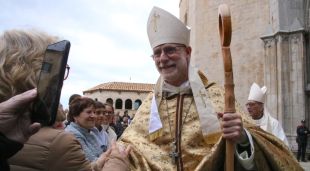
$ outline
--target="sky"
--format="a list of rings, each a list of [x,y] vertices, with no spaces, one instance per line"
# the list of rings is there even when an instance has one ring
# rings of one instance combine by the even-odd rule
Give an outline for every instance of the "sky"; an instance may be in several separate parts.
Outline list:
[[[166,10],[178,17],[179,15],[179,0],[26,0],[0,0],[0,33],[6,30],[13,29],[37,29],[70,41],[71,47],[68,62],[70,66],[70,73],[68,79],[64,81],[60,102],[67,108],[68,98],[73,94],[80,94],[84,91],[102,83],[113,82],[155,83],[159,75],[150,56],[152,51],[149,44],[146,29],[146,25],[149,14],[153,6],[157,6]]]

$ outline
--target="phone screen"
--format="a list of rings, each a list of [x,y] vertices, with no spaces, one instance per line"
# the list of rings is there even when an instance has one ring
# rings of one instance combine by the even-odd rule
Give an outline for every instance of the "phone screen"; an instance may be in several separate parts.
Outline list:
[[[70,41],[64,40],[53,44],[49,45],[46,50],[41,69],[40,75],[37,83],[37,87],[38,95],[33,107],[32,118],[31,116],[33,122],[38,122],[45,125],[50,125],[54,124],[56,118],[58,106],[65,74],[67,63],[70,47]]]

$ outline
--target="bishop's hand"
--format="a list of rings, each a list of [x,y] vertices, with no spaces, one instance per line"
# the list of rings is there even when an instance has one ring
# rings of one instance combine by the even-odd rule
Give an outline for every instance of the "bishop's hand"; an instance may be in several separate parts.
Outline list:
[[[223,134],[223,138],[234,142],[239,144],[243,144],[248,142],[248,139],[242,124],[242,118],[240,114],[236,113],[228,113],[222,114],[224,113],[218,113],[218,117],[220,118],[221,122],[221,126]]]

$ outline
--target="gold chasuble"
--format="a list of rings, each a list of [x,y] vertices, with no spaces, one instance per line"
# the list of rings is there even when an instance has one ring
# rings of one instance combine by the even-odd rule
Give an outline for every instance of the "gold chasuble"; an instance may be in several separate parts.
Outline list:
[[[135,115],[134,119],[120,138],[119,143],[130,144],[133,148],[129,156],[131,166],[131,170],[146,171],[155,171],[159,170],[164,171],[180,170],[189,171],[201,170],[206,171],[223,171],[225,159],[225,141],[219,135],[214,144],[206,143],[202,131],[198,113],[197,112],[195,101],[190,91],[183,94],[173,94],[169,96],[163,92],[162,98],[158,107],[159,116],[162,124],[162,129],[155,135],[150,135],[149,130],[150,115],[152,100],[154,93],[151,93],[144,101]],[[297,161],[284,143],[280,140],[272,135],[255,126],[250,120],[242,111],[240,106],[236,105],[237,112],[242,114],[244,126],[251,134],[254,142],[254,161],[256,169],[260,171],[296,171],[303,170]],[[224,102],[224,91],[215,84],[208,84],[207,79],[203,74],[200,74],[201,79],[207,90],[213,107],[216,112],[223,112]],[[235,170],[245,170],[238,162],[237,156],[235,156]]]

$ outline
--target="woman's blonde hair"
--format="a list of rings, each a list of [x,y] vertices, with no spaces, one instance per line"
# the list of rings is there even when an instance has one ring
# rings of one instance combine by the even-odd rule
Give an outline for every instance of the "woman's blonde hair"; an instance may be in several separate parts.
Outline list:
[[[36,87],[37,79],[39,76],[44,54],[46,49],[49,44],[55,43],[58,39],[57,37],[51,36],[43,32],[35,30],[9,30],[2,33],[0,37],[0,102],[4,101],[15,95]]]

